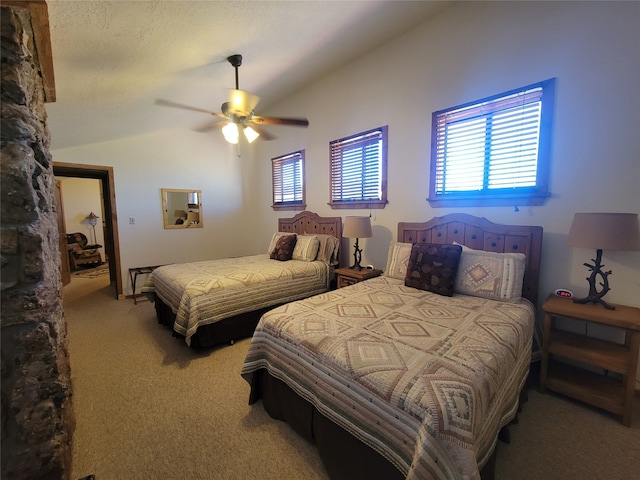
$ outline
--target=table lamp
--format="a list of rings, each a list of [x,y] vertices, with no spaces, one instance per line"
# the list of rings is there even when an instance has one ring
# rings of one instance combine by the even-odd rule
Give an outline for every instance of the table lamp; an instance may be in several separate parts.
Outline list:
[[[611,310],[616,309],[601,298],[610,290],[608,278],[612,271],[603,271],[601,262],[603,249],[626,251],[635,251],[640,249],[640,237],[638,229],[638,215],[630,213],[575,213],[567,241],[567,246],[596,249],[596,258],[592,260],[593,264],[583,263],[591,273],[587,278],[589,285],[589,295],[582,299],[574,299],[575,303],[598,303]],[[597,282],[599,278],[602,289],[598,290]]]
[[[99,217],[92,211],[91,210],[90,214],[85,217],[85,221],[86,219],[90,225],[91,225],[93,233],[93,244],[96,244],[97,240],[96,238],[95,227],[97,223],[97,221]]]
[[[349,268],[361,270],[362,268],[360,264],[362,253],[362,249],[359,248],[358,241],[359,238],[368,238],[372,237],[372,230],[370,221],[370,217],[345,216],[343,232],[343,237],[348,238],[355,238],[354,259],[354,264]]]

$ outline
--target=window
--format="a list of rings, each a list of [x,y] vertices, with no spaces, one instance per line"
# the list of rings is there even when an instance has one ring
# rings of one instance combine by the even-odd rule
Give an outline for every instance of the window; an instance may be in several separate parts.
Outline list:
[[[433,113],[430,188],[429,203],[435,207],[466,206],[542,205],[549,194],[548,188],[551,124],[553,108],[555,78],[539,83],[467,104]]]
[[[384,208],[387,202],[387,180],[386,176],[387,166],[387,135],[388,127],[384,126],[376,129],[330,142],[330,200],[329,205],[333,208]]]
[[[302,150],[278,157],[272,159],[273,206],[273,210],[293,210],[302,208],[306,208],[305,198],[304,175],[304,150]]]

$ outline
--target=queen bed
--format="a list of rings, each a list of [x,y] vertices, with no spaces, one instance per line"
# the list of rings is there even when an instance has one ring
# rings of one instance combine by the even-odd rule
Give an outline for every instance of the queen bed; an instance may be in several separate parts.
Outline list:
[[[338,266],[342,223],[341,217],[321,217],[312,212],[303,211],[290,218],[279,218],[278,227],[265,254],[190,263],[167,265],[156,268],[143,288],[143,292],[154,300],[158,321],[171,328],[176,336],[184,338],[187,344],[193,347],[208,347],[222,343],[228,343],[251,335],[261,315],[275,306],[324,292],[330,288],[334,269]],[[288,242],[293,236],[296,241]]]
[[[397,241],[390,246],[386,271],[382,276],[275,308],[263,316],[254,333],[241,374],[251,384],[250,405],[262,399],[265,410],[276,419],[287,421],[298,433],[315,442],[331,479],[492,479],[496,443],[500,430],[515,418],[531,361],[542,235],[542,227],[500,225],[464,214],[453,214],[418,223],[399,223]],[[436,281],[432,270],[426,286],[420,276],[427,266],[439,265]],[[447,260],[456,256],[453,279],[448,283],[442,279],[452,274]]]

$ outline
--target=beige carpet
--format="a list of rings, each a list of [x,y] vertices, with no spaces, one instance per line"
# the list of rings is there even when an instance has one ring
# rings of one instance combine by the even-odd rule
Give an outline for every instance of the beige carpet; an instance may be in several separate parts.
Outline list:
[[[88,278],[98,278],[109,274],[109,263],[104,263],[95,267],[87,268],[81,268],[71,273],[75,277]]]
[[[284,423],[270,419],[260,404],[248,406],[249,387],[239,374],[249,340],[207,351],[193,351],[156,322],[153,305],[143,299],[116,301],[107,276],[96,279],[75,278],[63,290],[65,314],[67,318],[74,394],[73,399],[77,424],[74,436],[72,480],[94,473],[97,480],[178,479],[328,479],[313,445],[301,439]],[[625,480],[638,477],[640,470],[640,401],[636,401],[632,428],[625,428],[614,416],[552,394],[542,395],[532,389],[517,424],[511,428],[512,444],[499,444],[496,480],[561,480],[582,479]]]

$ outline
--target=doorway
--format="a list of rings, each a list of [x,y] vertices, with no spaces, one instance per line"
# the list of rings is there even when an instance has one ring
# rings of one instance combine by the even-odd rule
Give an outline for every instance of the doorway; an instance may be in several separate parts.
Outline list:
[[[105,255],[108,260],[110,283],[115,286],[115,295],[117,299],[124,299],[120,256],[114,180],[113,167],[53,162],[53,168],[54,176],[95,179],[100,180],[103,197]]]

